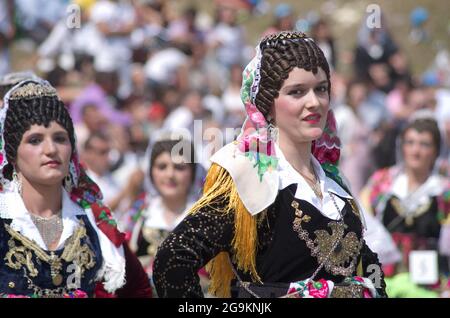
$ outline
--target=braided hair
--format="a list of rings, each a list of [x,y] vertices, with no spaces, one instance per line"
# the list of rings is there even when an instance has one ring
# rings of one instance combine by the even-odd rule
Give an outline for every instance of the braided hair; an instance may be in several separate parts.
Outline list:
[[[72,153],[75,152],[75,137],[73,123],[71,118],[63,102],[58,98],[56,94],[39,94],[39,88],[36,94],[29,94],[25,96],[11,96],[8,109],[6,115],[3,132],[4,136],[6,155],[8,162],[4,169],[4,176],[11,180],[13,170],[13,166],[16,160],[18,148],[25,132],[33,125],[42,125],[47,128],[54,121],[63,127],[67,131],[72,148]],[[36,87],[43,86],[39,84],[30,84]]]
[[[287,31],[267,36],[260,41],[260,49],[262,53],[260,73],[261,79],[259,85],[259,89],[255,99],[255,103],[258,109],[267,119],[275,99],[278,97],[280,89],[292,70],[297,67],[317,74],[318,68],[322,68],[327,77],[328,83],[328,93],[330,94],[331,85],[330,82],[330,69],[327,61],[322,51],[312,39],[307,37],[304,33],[298,32]]]

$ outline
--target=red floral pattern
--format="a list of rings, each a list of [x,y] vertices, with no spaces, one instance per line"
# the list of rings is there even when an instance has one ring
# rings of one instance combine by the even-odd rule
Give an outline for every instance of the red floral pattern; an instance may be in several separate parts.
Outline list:
[[[83,167],[80,166],[80,172],[78,184],[78,187],[74,188],[71,193],[71,199],[76,202],[85,209],[87,208],[91,208],[95,218],[98,227],[110,240],[118,248],[125,240],[125,234],[118,230],[117,225],[112,216],[111,210],[102,203],[102,195],[99,188],[87,175]]]
[[[321,164],[330,164],[337,165],[340,157],[340,149],[341,143],[339,138],[337,135],[336,122],[333,111],[330,109],[327,115],[327,119],[324,131],[321,137],[312,143],[312,153]]]

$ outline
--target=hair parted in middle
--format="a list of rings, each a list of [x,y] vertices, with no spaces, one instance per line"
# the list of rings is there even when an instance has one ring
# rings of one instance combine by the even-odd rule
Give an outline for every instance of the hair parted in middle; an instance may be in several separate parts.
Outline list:
[[[330,80],[330,69],[327,61],[322,51],[312,38],[307,37],[303,32],[286,31],[270,35],[262,39],[259,45],[262,53],[260,73],[261,79],[259,85],[259,89],[255,101],[256,106],[267,120],[273,105],[274,101],[279,95],[279,91],[292,70],[297,67],[317,74],[319,67],[325,72],[328,82],[328,93],[330,94],[331,85]]]
[[[418,118],[411,121],[403,128],[400,134],[401,142],[404,145],[406,132],[410,130],[415,130],[420,133],[427,132],[431,134],[433,142],[433,145],[436,151],[436,157],[439,156],[441,148],[441,142],[442,138],[437,121],[433,118],[429,117],[422,118]]]
[[[156,159],[162,154],[168,152],[171,156],[175,147],[179,148],[179,155],[181,155],[185,161],[189,166],[192,172],[192,177],[191,181],[194,182],[196,175],[196,159],[194,145],[191,141],[185,139],[179,138],[181,139],[163,139],[155,142],[155,144],[153,145],[150,157],[150,164],[149,175],[152,182],[154,182],[152,172]],[[188,152],[184,152],[185,149]]]
[[[74,129],[72,120],[64,104],[50,88],[41,84],[31,83],[20,88],[12,94],[9,103],[9,107],[5,118],[3,135],[5,143],[5,147],[8,164],[5,168],[5,175],[8,179],[12,179],[13,166],[17,158],[17,151],[25,132],[29,130],[32,125],[42,125],[48,128],[53,120],[60,125],[67,131],[72,148],[72,152],[76,151]]]

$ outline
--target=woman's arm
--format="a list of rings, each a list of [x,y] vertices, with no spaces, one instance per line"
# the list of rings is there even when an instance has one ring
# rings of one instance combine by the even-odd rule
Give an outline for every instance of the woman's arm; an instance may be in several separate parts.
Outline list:
[[[185,218],[174,230],[160,246],[156,255],[153,271],[153,280],[159,297],[204,297],[199,282],[198,271],[220,252],[230,250],[234,229],[234,213],[222,213],[223,205],[219,204],[220,205],[201,208],[198,212]]]

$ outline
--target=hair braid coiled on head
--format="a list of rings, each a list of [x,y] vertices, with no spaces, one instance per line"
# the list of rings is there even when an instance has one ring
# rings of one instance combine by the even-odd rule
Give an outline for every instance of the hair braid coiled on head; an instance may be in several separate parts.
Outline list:
[[[49,128],[50,123],[54,121],[63,127],[67,131],[72,148],[73,153],[75,150],[75,135],[72,121],[68,112],[63,102],[56,97],[50,96],[42,96],[33,98],[15,99],[9,100],[9,107],[6,116],[4,126],[4,136],[6,155],[9,164],[4,168],[4,174],[6,178],[12,179],[13,166],[17,158],[17,151],[25,132],[33,125],[42,125]]]
[[[255,99],[255,104],[258,109],[267,119],[273,106],[274,100],[278,97],[280,89],[292,70],[296,67],[310,71],[316,74],[320,67],[325,72],[328,82],[328,93],[330,93],[330,71],[329,66],[323,53],[314,41],[302,33],[298,32],[283,32],[276,35],[270,35],[261,41],[260,46],[262,53],[260,73],[261,79],[259,85],[259,89]]]

